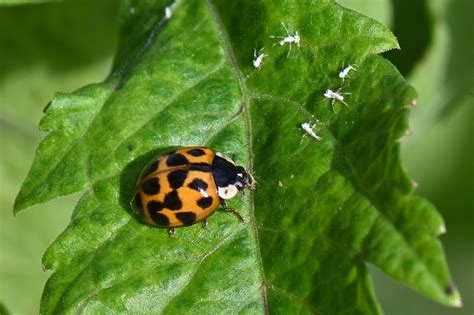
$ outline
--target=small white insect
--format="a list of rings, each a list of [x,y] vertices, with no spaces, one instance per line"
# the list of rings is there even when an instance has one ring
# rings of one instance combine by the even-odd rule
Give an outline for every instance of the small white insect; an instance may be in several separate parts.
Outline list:
[[[329,89],[324,93],[324,95],[325,97],[332,100],[331,105],[333,105],[335,101],[338,101],[342,103],[347,106],[349,106],[344,100],[344,96],[342,95],[349,95],[352,93],[340,93],[340,89],[335,92]]]
[[[259,70],[262,64],[264,56],[265,57],[267,57],[267,55],[263,53],[260,53],[257,57],[257,52],[255,48],[254,51],[254,55],[253,66]]]
[[[278,183],[279,187],[283,187],[283,183],[280,181],[278,181]]]
[[[301,126],[304,131],[312,137],[317,140],[321,140],[322,138],[317,135],[313,130],[313,127],[314,129],[315,125],[312,126],[308,123],[302,123]]]
[[[358,70],[353,66],[355,65],[350,65],[346,67],[339,73],[339,78],[341,78],[343,82],[345,79],[346,78],[350,78],[349,75],[349,73],[351,70],[356,71]]]
[[[289,45],[289,49],[288,54],[289,55],[291,51],[292,44],[296,44],[299,49],[300,45],[300,37],[298,31],[295,31],[295,34],[291,35],[283,22],[281,22],[282,27],[283,27],[287,34],[288,35],[284,37],[280,36],[269,36],[272,38],[280,38],[279,42],[278,42],[282,47],[284,44],[288,44]]]

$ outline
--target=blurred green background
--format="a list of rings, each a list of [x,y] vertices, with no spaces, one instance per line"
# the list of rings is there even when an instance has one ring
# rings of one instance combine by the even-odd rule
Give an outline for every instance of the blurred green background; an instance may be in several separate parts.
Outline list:
[[[41,257],[46,248],[67,224],[78,195],[69,196],[26,210],[14,218],[12,214],[13,201],[30,166],[37,146],[44,134],[39,132],[37,127],[44,107],[57,91],[72,91],[86,84],[103,80],[109,72],[117,42],[116,14],[119,0],[90,0],[54,2],[0,0],[0,165],[0,314],[2,305],[13,314],[38,314],[42,289],[49,274],[41,269]],[[375,268],[371,268],[377,293],[386,314],[474,314],[474,114],[474,43],[472,39],[474,4],[473,0],[340,0],[341,4],[370,16],[390,26],[399,39],[402,50],[386,53],[388,57],[419,91],[418,105],[412,109],[411,124],[412,135],[402,140],[405,167],[412,178],[419,183],[418,193],[432,201],[444,216],[448,232],[442,238],[450,268],[463,297],[464,309],[452,309],[437,305],[393,281]]]

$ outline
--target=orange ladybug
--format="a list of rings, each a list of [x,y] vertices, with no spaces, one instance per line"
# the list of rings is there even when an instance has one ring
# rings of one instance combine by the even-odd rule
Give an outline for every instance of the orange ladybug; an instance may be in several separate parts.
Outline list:
[[[176,227],[189,226],[201,221],[206,227],[208,218],[221,206],[243,221],[239,213],[233,209],[228,207],[225,201],[234,197],[238,192],[242,192],[246,189],[252,189],[254,182],[252,175],[241,166],[236,166],[235,162],[221,153],[205,147],[184,147],[158,157],[151,161],[143,171],[139,178],[131,204],[136,213],[148,224],[155,226],[169,229],[170,235],[174,235]]]

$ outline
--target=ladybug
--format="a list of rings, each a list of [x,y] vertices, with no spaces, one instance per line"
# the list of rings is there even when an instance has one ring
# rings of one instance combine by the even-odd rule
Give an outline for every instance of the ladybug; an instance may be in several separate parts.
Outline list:
[[[243,193],[245,189],[252,189],[254,182],[253,176],[241,166],[237,166],[233,160],[226,156],[209,148],[208,147],[184,147],[153,159],[145,168],[139,178],[131,204],[133,208],[143,221],[154,226],[169,229],[169,235],[173,236],[177,227],[189,226],[199,222],[203,222],[203,227],[207,226],[207,220],[221,205],[225,210],[234,214],[243,222],[241,215],[235,210],[227,206],[226,200],[233,198],[239,192]]]

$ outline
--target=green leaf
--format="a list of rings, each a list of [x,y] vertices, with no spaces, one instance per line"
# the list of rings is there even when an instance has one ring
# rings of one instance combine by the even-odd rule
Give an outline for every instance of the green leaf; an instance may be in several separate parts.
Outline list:
[[[420,92],[419,104],[422,109],[416,112],[414,125],[420,125],[420,133],[433,124],[446,117],[462,104],[473,104],[474,78],[469,74],[474,73],[474,44],[471,39],[471,23],[470,14],[474,9],[474,2],[463,0],[443,0],[441,1],[427,2],[430,16],[436,16],[436,19],[432,19],[432,30],[433,36],[431,44],[423,59],[414,70],[409,79]]]
[[[28,213],[14,217],[11,210],[16,196],[32,162],[35,150],[42,137],[42,133],[38,132],[38,121],[43,114],[42,109],[49,102],[55,90],[71,91],[86,83],[103,80],[110,70],[112,55],[116,46],[116,8],[111,1],[87,1],[16,6],[0,6],[0,13],[0,91],[0,144],[1,148],[0,161],[0,237],[0,300],[11,314],[38,314],[41,293],[50,274],[41,268],[41,255],[69,222],[72,210],[79,194],[57,199],[50,203],[36,206]],[[89,34],[86,40],[84,34]],[[0,315],[5,313],[0,309]]]
[[[0,5],[16,5],[33,4],[37,4],[53,2],[60,2],[63,0],[0,0]]]
[[[265,1],[216,2],[180,1],[172,5],[172,18],[164,17],[166,1],[128,1],[121,9],[121,42],[113,72],[105,82],[86,86],[71,94],[58,94],[47,109],[40,127],[49,133],[39,147],[32,168],[16,200],[16,210],[74,192],[84,191],[67,229],[44,254],[44,268],[55,270],[45,287],[41,308],[43,313],[61,312],[220,313],[227,312],[264,313],[380,313],[365,264],[371,263],[422,294],[447,305],[460,305],[460,298],[452,283],[438,238],[444,223],[430,203],[413,195],[413,187],[400,166],[398,140],[406,130],[409,105],[417,95],[394,67],[376,54],[398,46],[392,34],[380,24],[329,1],[303,1],[273,5]],[[131,212],[129,203],[139,171],[151,158],[173,146],[206,145],[226,153],[253,172],[258,183],[256,191],[230,203],[244,215],[244,224],[222,211],[212,216],[207,231],[198,226],[178,230],[176,238],[169,238],[165,230],[145,226]],[[292,34],[298,30],[302,47],[280,45],[274,36],[287,36],[280,22],[284,22]],[[348,106],[324,99],[325,89],[336,90],[341,86]],[[337,76],[343,65],[357,64],[357,70],[343,84]],[[252,66],[254,49],[262,49],[266,56],[260,70]],[[319,141],[305,134],[300,125],[306,122],[315,124],[314,131],[323,139]]]

